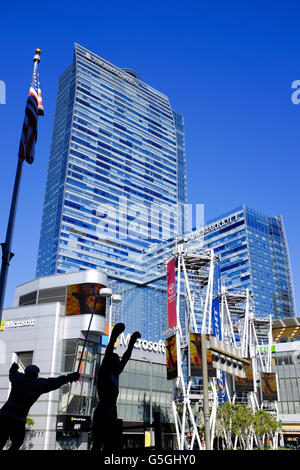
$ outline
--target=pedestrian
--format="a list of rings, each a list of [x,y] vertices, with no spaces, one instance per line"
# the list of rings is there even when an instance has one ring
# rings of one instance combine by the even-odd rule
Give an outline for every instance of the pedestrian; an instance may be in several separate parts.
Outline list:
[[[131,356],[134,345],[137,339],[141,337],[140,332],[134,332],[131,336],[127,349],[120,360],[118,354],[113,352],[115,343],[118,337],[125,329],[124,323],[118,323],[113,328],[107,348],[98,373],[97,382],[97,387],[99,399],[98,405],[94,412],[92,430],[92,451],[100,450],[109,451],[116,449],[120,449],[121,443],[121,432],[120,423],[117,417],[117,408],[116,404],[119,392],[119,376],[127,363]]]
[[[9,371],[9,379],[11,383],[11,391],[8,399],[0,410],[0,450],[2,450],[9,439],[11,440],[11,445],[8,450],[12,451],[19,450],[23,443],[25,435],[26,418],[32,405],[36,402],[41,395],[57,389],[68,382],[73,382],[79,380],[80,374],[76,372],[54,378],[38,378],[40,370],[36,365],[30,365],[25,368],[25,373],[18,372],[19,367],[17,363],[13,363]]]

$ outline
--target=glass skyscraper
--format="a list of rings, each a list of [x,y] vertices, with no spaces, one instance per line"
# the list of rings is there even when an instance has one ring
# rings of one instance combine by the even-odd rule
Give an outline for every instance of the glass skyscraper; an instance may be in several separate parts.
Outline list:
[[[112,292],[122,294],[122,303],[113,306],[113,321],[124,321],[129,331],[140,330],[144,338],[158,341],[167,327],[166,274],[157,267],[165,255],[171,254],[177,241],[185,238],[189,248],[213,248],[220,257],[215,282],[223,283],[230,289],[241,290],[248,289],[253,296],[256,316],[270,316],[280,318],[296,316],[292,280],[287,244],[282,216],[269,217],[243,206],[217,217],[195,232],[188,230],[184,127],[183,117],[172,109],[168,97],[144,83],[134,71],[119,68],[79,45],[75,45],[73,64],[61,75],[59,82],[40,239],[36,277],[94,268],[106,271]]]
[[[291,269],[283,220],[281,216],[269,217],[245,206],[241,206],[212,220],[205,226],[203,244],[205,248],[213,248],[215,254],[220,255],[219,270],[219,277],[228,288],[241,291],[247,289],[254,296],[255,314],[258,318],[272,315],[273,319],[291,317],[296,316]]]
[[[118,68],[76,44],[73,63],[60,77],[50,156],[36,275],[40,276],[91,267],[104,269],[112,274],[129,276],[135,269],[137,256],[151,243],[185,232],[186,179],[183,117],[172,109],[167,97],[140,80],[135,72]]]
[[[103,270],[109,275],[114,291],[123,293],[122,309],[129,305],[134,314],[124,313],[127,322],[131,319],[135,327],[144,325],[147,320],[141,312],[152,308],[150,331],[156,330],[155,299],[162,291],[161,281],[152,278],[149,286],[145,290],[144,271],[142,261],[144,250],[151,245],[184,233],[186,229],[186,187],[184,121],[182,116],[173,110],[167,96],[141,81],[134,71],[117,67],[84,48],[76,44],[72,63],[60,78],[59,82],[44,204],[36,277],[91,268]]]

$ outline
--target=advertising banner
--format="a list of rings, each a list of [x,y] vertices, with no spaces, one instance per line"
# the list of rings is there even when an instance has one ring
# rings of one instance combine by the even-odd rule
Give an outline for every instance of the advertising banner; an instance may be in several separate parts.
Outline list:
[[[80,362],[80,367],[79,372],[80,374],[84,373],[90,375],[94,374],[93,373],[93,364],[92,360],[93,356],[93,350],[90,346],[86,346],[84,349],[82,359],[81,356],[83,348],[83,345],[79,344],[77,350],[77,355],[74,370],[77,370]],[[81,363],[80,361],[81,358]]]
[[[278,401],[277,384],[276,378],[276,374],[274,373],[261,373],[261,385],[262,397],[263,401]]]
[[[219,299],[220,298],[216,297],[212,299],[212,331],[213,335],[222,340],[221,329],[221,321],[219,303]]]
[[[223,403],[229,400],[228,399],[228,398],[226,390],[226,375],[224,371],[221,371],[221,377],[216,379],[217,389],[218,399],[219,403]]]
[[[166,339],[166,354],[167,376],[167,380],[173,379],[177,377],[178,376],[177,359],[177,350],[176,335],[174,335],[169,338]]]
[[[253,377],[253,373],[252,366],[250,365],[244,365],[243,368],[246,375],[246,378],[242,378],[237,376],[234,376],[235,386],[235,391],[238,392],[249,392],[254,391]]]
[[[201,338],[201,334],[197,333],[190,333],[190,358],[191,376],[197,376],[202,377],[202,351]],[[216,369],[213,367],[212,352],[211,350],[207,349],[207,359],[208,377],[216,377]],[[206,335],[206,339],[209,340],[209,335]]]
[[[177,323],[176,306],[176,292],[175,269],[175,262],[174,257],[167,265],[167,291],[168,313],[168,327],[171,328],[175,327]]]
[[[73,315],[88,314],[92,313],[95,301],[95,296],[93,287],[98,294],[99,289],[106,287],[104,285],[87,283],[71,285],[67,286],[66,316]],[[106,299],[99,296],[96,305],[95,314],[105,316]]]

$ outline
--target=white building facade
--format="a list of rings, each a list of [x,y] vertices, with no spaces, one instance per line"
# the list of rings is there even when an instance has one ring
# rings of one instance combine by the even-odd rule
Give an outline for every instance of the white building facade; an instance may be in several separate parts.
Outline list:
[[[16,287],[12,308],[4,309],[0,330],[0,408],[4,404],[10,394],[9,369],[13,362],[18,362],[21,373],[28,364],[36,364],[40,369],[39,377],[55,377],[75,371],[79,368],[80,380],[76,383],[63,385],[60,389],[42,395],[32,407],[28,415],[34,422],[27,434],[24,444],[24,449],[43,450],[66,449],[87,449],[92,413],[98,402],[95,377],[105,350],[105,327],[108,323],[111,301],[103,296],[96,305],[95,314],[91,313],[95,305],[94,293],[106,288],[107,282],[106,273],[93,269],[71,273],[42,277]],[[170,422],[172,418],[171,409],[171,384],[166,380],[165,363],[165,346],[163,341],[153,342],[142,339],[136,343],[130,363],[120,382],[119,417],[129,423],[133,422],[137,424],[149,419],[149,409],[162,410],[165,421]],[[120,340],[116,350],[120,356],[125,352],[131,332],[126,329]],[[137,429],[131,439],[139,438],[139,442],[143,440],[144,429]],[[88,329],[87,341],[82,352]]]

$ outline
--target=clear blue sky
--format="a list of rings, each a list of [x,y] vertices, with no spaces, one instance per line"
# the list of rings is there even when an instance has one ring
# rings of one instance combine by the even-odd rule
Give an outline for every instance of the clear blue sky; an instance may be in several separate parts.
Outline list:
[[[299,152],[300,106],[291,103],[292,82],[300,78],[300,6],[298,1],[168,1],[130,1],[98,2],[59,1],[31,4],[22,2],[8,3],[1,7],[0,48],[1,60],[0,79],[6,82],[7,103],[0,106],[1,151],[0,197],[1,205],[0,242],[4,242],[25,104],[31,77],[34,51],[38,46],[41,50],[40,77],[46,115],[39,122],[39,134],[35,161],[32,166],[24,165],[23,175],[12,250],[16,254],[10,265],[5,306],[11,307],[15,286],[34,278],[57,87],[58,77],[72,61],[74,41],[121,67],[134,68],[140,75],[142,80],[168,95],[173,108],[185,116],[188,190],[189,203],[205,203],[205,219],[209,219],[244,203],[268,215],[283,214],[290,250],[297,304],[300,305],[299,206]]]

